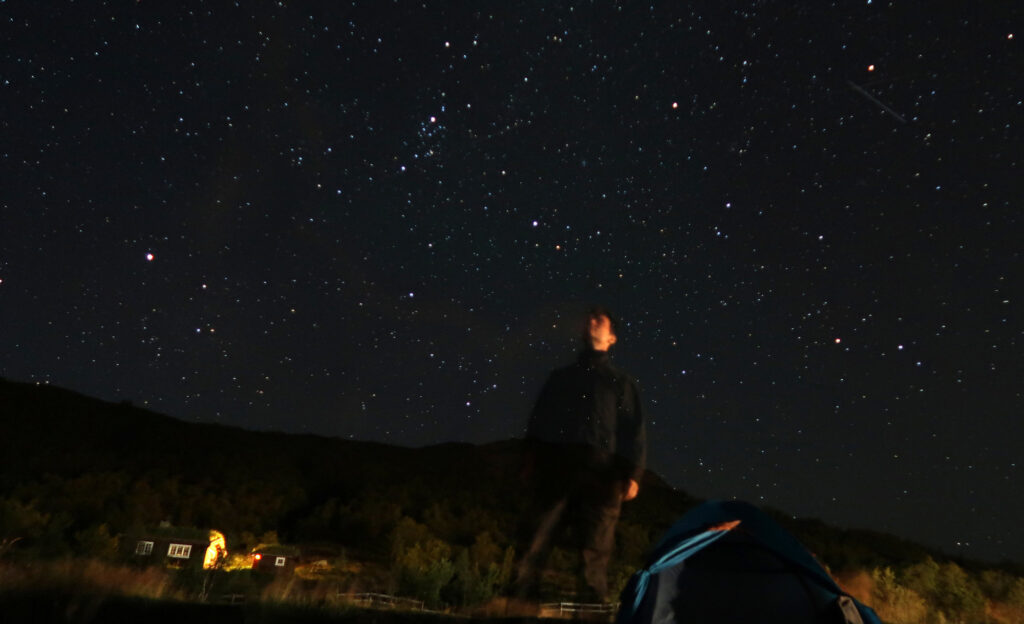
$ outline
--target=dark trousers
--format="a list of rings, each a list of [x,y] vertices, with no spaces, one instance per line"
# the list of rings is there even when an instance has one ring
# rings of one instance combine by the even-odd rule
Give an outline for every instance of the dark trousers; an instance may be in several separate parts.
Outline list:
[[[614,531],[619,518],[624,488],[622,481],[609,478],[598,471],[580,469],[573,471],[558,471],[538,474],[534,491],[535,499],[531,512],[527,514],[532,533],[525,531],[517,580],[517,593],[522,597],[538,597],[540,577],[556,539],[567,529],[574,535],[574,546],[579,547],[581,558],[577,581],[589,600],[606,601],[608,592],[607,568],[614,545]]]

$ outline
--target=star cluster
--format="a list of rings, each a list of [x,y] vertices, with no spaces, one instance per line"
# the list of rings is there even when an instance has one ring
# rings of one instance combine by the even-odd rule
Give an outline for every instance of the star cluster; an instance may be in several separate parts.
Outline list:
[[[528,3],[526,8],[473,2],[215,3],[23,3],[5,8],[0,90],[5,106],[0,154],[0,374],[142,405],[185,419],[414,445],[456,440],[479,442],[518,436],[545,374],[573,357],[578,314],[591,301],[611,306],[625,321],[614,359],[639,379],[647,406],[652,468],[680,487],[701,496],[741,498],[841,524],[888,530],[971,556],[1024,560],[1024,544],[1018,538],[1021,430],[1020,217],[1021,53],[1013,32],[1021,14],[1008,3],[925,10],[899,2],[834,3],[813,8],[762,1],[726,5]]]

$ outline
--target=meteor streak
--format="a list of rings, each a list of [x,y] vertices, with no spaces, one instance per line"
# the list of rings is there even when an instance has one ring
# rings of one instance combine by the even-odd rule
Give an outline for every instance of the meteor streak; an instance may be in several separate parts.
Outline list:
[[[885,111],[902,123],[906,123],[906,119],[893,109],[882,102],[873,96],[860,86],[848,80],[847,82],[851,88],[858,92],[879,106]]]

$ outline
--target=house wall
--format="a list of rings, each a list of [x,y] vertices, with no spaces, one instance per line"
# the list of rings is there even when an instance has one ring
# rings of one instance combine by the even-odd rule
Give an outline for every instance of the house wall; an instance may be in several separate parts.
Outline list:
[[[209,546],[208,542],[191,539],[179,539],[163,537],[137,537],[131,544],[131,555],[138,560],[146,561],[154,564],[158,563],[175,567],[195,567],[202,568],[206,550]],[[168,554],[171,544],[184,544],[192,547],[187,559],[169,557]],[[135,553],[139,541],[149,541],[154,543],[150,555],[140,555]]]
[[[278,555],[262,553],[261,560],[253,562],[253,569],[258,571],[272,573],[293,572],[295,568],[295,562],[296,558],[293,556],[284,556],[285,562],[283,566],[275,566],[275,559],[284,555]]]

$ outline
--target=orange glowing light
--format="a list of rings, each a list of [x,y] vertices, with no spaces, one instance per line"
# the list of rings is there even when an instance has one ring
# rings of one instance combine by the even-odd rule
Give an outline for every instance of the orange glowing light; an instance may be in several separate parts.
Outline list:
[[[257,553],[253,555],[253,559],[256,561],[257,561],[261,560],[262,556],[261,554]]]
[[[835,342],[836,344],[840,344],[841,343],[841,339],[839,338],[835,338]]]
[[[678,109],[679,104],[677,103],[679,102],[673,102],[671,106],[674,109]]]
[[[226,541],[224,535],[220,532],[212,529],[209,533],[210,543],[206,551],[204,559],[204,569],[213,569],[219,566],[221,562],[227,558],[228,552],[226,548]]]
[[[875,70],[875,66],[874,64],[870,64],[867,69],[869,72],[873,72]]]

